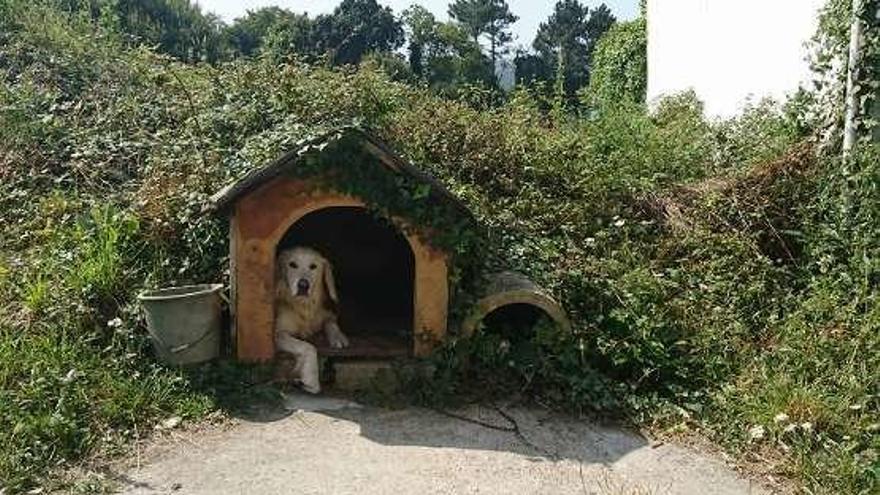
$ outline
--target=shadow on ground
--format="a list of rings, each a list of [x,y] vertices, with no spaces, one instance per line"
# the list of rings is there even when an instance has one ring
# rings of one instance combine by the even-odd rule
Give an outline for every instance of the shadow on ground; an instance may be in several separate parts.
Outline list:
[[[362,437],[383,445],[504,451],[525,456],[550,460],[568,459],[583,462],[609,464],[632,451],[646,446],[649,442],[640,435],[613,425],[606,426],[535,408],[507,408],[495,405],[477,404],[446,410],[411,407],[396,409],[365,407],[338,393],[314,396],[300,392],[294,388],[283,388],[272,384],[272,366],[246,366],[222,361],[187,370],[190,382],[196,390],[210,396],[225,413],[234,418],[250,423],[271,423],[283,420],[298,412],[318,413],[358,425]]]
[[[505,407],[483,404],[473,404],[448,410],[411,407],[396,410],[362,406],[342,396],[311,396],[295,391],[284,393],[284,410],[298,412],[316,412],[332,418],[356,424],[361,437],[382,445],[503,451],[539,460],[559,461],[565,459],[589,463],[610,464],[632,451],[649,445],[648,440],[636,433],[610,425],[607,426],[532,407]]]

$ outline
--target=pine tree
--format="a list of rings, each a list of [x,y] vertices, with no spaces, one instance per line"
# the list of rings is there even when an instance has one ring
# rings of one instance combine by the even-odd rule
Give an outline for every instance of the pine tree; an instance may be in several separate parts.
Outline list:
[[[475,42],[479,43],[480,36],[486,36],[489,44],[489,54],[493,67],[496,66],[499,56],[507,52],[507,46],[513,39],[509,26],[519,18],[511,12],[506,0],[455,0],[449,7],[449,15],[463,26]]]

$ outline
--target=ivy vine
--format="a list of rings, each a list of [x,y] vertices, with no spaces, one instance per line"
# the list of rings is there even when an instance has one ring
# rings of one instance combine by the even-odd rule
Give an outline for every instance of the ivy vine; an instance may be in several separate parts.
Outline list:
[[[378,217],[391,221],[402,232],[414,234],[427,244],[449,255],[450,316],[452,321],[460,321],[471,306],[483,267],[478,254],[485,243],[478,224],[461,206],[441,196],[431,185],[408,175],[390,172],[378,157],[365,150],[363,138],[359,133],[341,130],[331,134],[319,143],[302,149],[295,166],[289,168],[288,175],[296,178],[313,180],[323,189],[357,197],[366,204],[369,212]]]
[[[594,52],[589,91],[591,103],[600,106],[622,101],[641,103],[645,101],[647,89],[647,26],[645,18],[642,17],[633,21],[617,23],[601,38]]]
[[[843,124],[850,38],[850,27],[855,14],[862,24],[861,57],[854,84],[859,107],[856,113],[856,128],[860,141],[880,140],[880,103],[877,98],[880,93],[880,0],[863,0],[859,12],[853,13],[853,0],[829,0],[820,13],[818,30],[812,41],[811,65],[816,75],[814,82],[816,91],[812,114],[816,127],[823,130],[826,138],[838,143]]]

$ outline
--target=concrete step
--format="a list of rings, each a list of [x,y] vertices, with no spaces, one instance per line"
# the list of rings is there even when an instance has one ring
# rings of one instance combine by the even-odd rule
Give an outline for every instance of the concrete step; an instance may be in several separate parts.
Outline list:
[[[373,387],[378,387],[382,389],[398,387],[397,377],[391,360],[373,359],[352,359],[350,360],[335,360],[331,362],[332,370],[332,388],[344,391],[356,391],[363,390]]]

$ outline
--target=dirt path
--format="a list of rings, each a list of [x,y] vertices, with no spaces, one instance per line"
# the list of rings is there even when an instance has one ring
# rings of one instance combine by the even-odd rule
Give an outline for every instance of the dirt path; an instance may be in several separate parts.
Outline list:
[[[292,395],[287,398],[289,415],[273,421],[242,421],[227,430],[204,433],[175,433],[173,445],[158,443],[122,478],[122,493],[133,495],[162,494],[461,494],[756,494],[765,492],[724,465],[720,460],[672,444],[651,445],[641,436],[531,409],[513,409],[507,412],[517,423],[520,433],[493,429],[420,408],[392,411],[362,407],[346,400]],[[458,412],[467,417],[504,427],[511,424],[494,409],[474,407]]]

